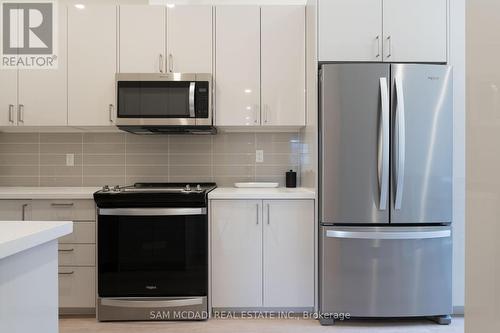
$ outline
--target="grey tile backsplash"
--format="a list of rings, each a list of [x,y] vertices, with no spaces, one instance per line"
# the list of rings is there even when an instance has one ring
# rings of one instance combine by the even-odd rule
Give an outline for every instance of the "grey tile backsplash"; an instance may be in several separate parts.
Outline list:
[[[299,140],[299,133],[225,133],[209,136],[172,135],[168,136],[141,136],[125,133],[0,133],[0,186],[82,186],[123,185],[141,181],[175,182],[194,181],[215,181],[220,186],[231,186],[238,181],[275,181],[284,185],[286,171],[290,169],[299,171],[301,146]],[[264,149],[264,163],[255,163],[255,149]],[[74,166],[66,166],[66,154],[74,154]]]

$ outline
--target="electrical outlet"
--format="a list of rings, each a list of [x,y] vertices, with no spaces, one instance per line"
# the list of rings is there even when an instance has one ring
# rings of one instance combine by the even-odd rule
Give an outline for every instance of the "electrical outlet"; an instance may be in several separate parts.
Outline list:
[[[262,150],[256,150],[256,162],[259,163],[263,163],[264,161],[264,151]]]
[[[66,166],[74,166],[74,154],[70,153],[68,154],[66,154]]]

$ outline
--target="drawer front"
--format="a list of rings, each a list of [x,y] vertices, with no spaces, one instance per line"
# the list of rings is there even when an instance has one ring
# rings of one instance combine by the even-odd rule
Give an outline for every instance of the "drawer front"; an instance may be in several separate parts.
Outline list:
[[[60,244],[74,243],[79,244],[90,244],[95,243],[96,237],[95,233],[96,233],[95,229],[96,225],[95,222],[74,222],[73,225],[73,233],[60,238],[59,241]]]
[[[68,266],[68,267],[59,267],[59,307],[64,308],[72,307],[81,308],[91,308],[95,307],[95,300],[96,296],[95,291],[95,267],[82,267]]]
[[[60,244],[58,252],[59,266],[95,266],[95,244]]]
[[[33,200],[32,205],[32,220],[54,220],[56,221],[61,220],[84,221],[95,221],[96,215],[95,202],[92,200]]]

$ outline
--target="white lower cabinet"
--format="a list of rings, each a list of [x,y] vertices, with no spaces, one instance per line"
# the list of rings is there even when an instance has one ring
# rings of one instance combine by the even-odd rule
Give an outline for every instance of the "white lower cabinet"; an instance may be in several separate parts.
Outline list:
[[[96,279],[95,267],[62,266],[64,267],[59,267],[59,307],[64,309],[63,313],[78,313],[82,309],[95,308],[95,301],[96,297],[95,286],[95,277]]]
[[[257,307],[262,305],[262,202],[258,200],[213,200],[211,204],[211,242],[212,286],[212,307]]]
[[[211,299],[213,308],[249,308],[262,307],[285,308],[312,308],[314,304],[314,200],[211,200]]]
[[[16,221],[31,220],[31,200],[0,200],[0,221]]]

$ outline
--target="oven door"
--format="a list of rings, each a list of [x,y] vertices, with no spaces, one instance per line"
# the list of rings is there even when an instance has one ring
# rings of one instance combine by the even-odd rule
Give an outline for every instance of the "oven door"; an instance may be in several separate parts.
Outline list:
[[[211,76],[207,74],[186,74],[174,73],[172,74],[117,74],[117,101],[116,124],[120,126],[181,126],[212,125],[211,112]]]
[[[98,224],[98,297],[169,297],[206,296],[208,285],[208,234],[206,208],[147,208],[117,209],[99,209]]]

